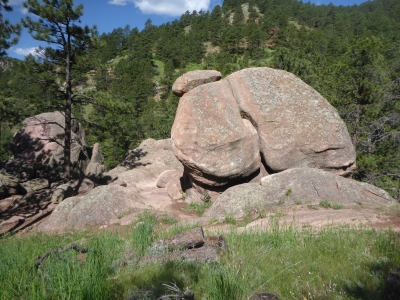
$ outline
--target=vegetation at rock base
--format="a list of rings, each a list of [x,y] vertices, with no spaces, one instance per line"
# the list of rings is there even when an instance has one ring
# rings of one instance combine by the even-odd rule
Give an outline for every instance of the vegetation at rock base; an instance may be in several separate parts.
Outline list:
[[[357,169],[353,178],[373,184],[386,190],[394,197],[400,199],[400,163],[399,106],[400,42],[398,36],[400,29],[400,3],[396,0],[375,0],[352,6],[316,5],[295,0],[226,0],[211,11],[187,12],[178,19],[158,26],[153,25],[150,19],[145,22],[143,30],[126,26],[107,33],[92,32],[90,43],[76,55],[78,69],[72,71],[75,79],[72,92],[86,99],[92,99],[94,104],[72,103],[72,111],[75,117],[83,120],[89,143],[99,142],[106,157],[106,166],[115,167],[127,151],[136,147],[143,140],[149,137],[157,139],[169,137],[179,99],[171,93],[171,87],[176,78],[185,72],[197,69],[216,69],[225,76],[242,68],[263,66],[286,70],[298,76],[324,96],[338,111],[345,121],[357,151]],[[25,118],[43,112],[56,110],[55,104],[60,97],[60,80],[49,83],[58,69],[37,57],[29,56],[22,62],[2,57],[0,67],[0,162],[8,159],[11,154],[9,145],[15,130]],[[91,13],[82,9],[81,13]],[[38,76],[44,80],[37,81]]]
[[[174,284],[182,291],[189,289],[197,299],[246,299],[256,292],[267,291],[278,295],[280,299],[383,299],[388,296],[386,281],[389,271],[400,267],[400,239],[398,234],[390,230],[379,231],[362,226],[356,227],[329,227],[315,231],[308,228],[296,229],[287,224],[282,225],[276,217],[270,217],[268,229],[261,232],[251,231],[238,234],[233,226],[226,236],[229,248],[221,255],[218,263],[204,263],[189,261],[137,264],[138,259],[146,255],[162,254],[166,250],[155,246],[154,242],[189,229],[176,225],[164,225],[157,223],[155,215],[144,214],[130,227],[120,228],[116,231],[84,232],[55,235],[32,233],[24,237],[4,236],[0,239],[0,299],[137,299],[155,299],[171,292],[164,284]],[[88,249],[87,253],[57,250],[72,242]],[[51,254],[35,268],[38,258],[50,250]]]

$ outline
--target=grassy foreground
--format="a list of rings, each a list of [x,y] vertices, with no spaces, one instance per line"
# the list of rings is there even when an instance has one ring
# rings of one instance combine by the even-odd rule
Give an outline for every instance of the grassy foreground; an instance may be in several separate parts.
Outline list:
[[[0,299],[156,299],[156,295],[172,294],[162,283],[175,283],[183,291],[188,287],[194,294],[196,299],[246,299],[254,293],[264,291],[273,293],[284,299],[384,299],[387,295],[385,281],[390,270],[400,267],[400,235],[390,230],[382,232],[367,228],[332,227],[316,232],[308,229],[300,231],[288,226],[281,226],[271,218],[269,231],[238,233],[234,230],[226,235],[230,249],[221,256],[219,263],[199,263],[187,261],[178,262],[137,264],[136,259],[144,255],[159,253],[165,250],[150,245],[154,241],[189,229],[172,225],[158,224],[154,216],[145,214],[138,223],[122,232],[84,232],[53,236],[38,233],[23,237],[9,236],[0,239]],[[57,250],[74,241],[80,245],[88,248],[88,252],[83,254],[70,250],[61,253]],[[55,249],[50,256],[35,269],[36,259],[50,249]],[[126,253],[132,253],[133,259],[126,262]]]

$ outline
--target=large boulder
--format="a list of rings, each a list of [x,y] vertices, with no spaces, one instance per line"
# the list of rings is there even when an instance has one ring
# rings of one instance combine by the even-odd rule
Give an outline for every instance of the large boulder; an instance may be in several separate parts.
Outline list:
[[[192,180],[201,184],[211,186],[223,186],[230,182],[244,178],[252,174],[260,168],[259,141],[257,133],[250,122],[242,118],[234,96],[231,91],[229,84],[225,81],[221,81],[199,86],[183,96],[180,100],[175,120],[172,129],[173,150],[175,154],[185,167]]]
[[[54,112],[50,113],[45,113],[29,118],[24,121],[25,126],[15,133],[12,143],[12,151],[15,157],[5,164],[5,170],[9,173],[23,180],[29,180],[35,178],[45,178],[51,181],[57,181],[63,177],[63,170],[64,154],[63,141],[65,121],[64,115],[60,112]],[[89,161],[89,157],[86,150],[87,144],[85,134],[82,125],[73,119],[71,123],[71,153],[72,175],[77,177],[83,174]]]
[[[350,175],[355,170],[355,150],[353,146],[345,124],[341,119],[336,109],[316,91],[293,74],[284,71],[267,68],[252,68],[242,70],[229,75],[225,80],[229,82],[230,86],[242,113],[250,120],[257,130],[260,138],[260,150],[268,168],[275,172],[297,167],[306,167],[323,169],[344,176]]]
[[[186,93],[198,86],[208,83],[213,82],[220,80],[222,76],[220,72],[213,70],[194,70],[196,71],[191,71],[184,74],[177,79],[172,86],[172,90],[177,96],[181,96]]]
[[[151,207],[145,205],[144,198],[138,194],[120,186],[111,185],[101,186],[94,189],[83,197],[73,197],[66,199],[57,206],[50,217],[42,227],[43,231],[63,231],[67,229],[79,229],[89,225],[106,225],[117,222],[125,216],[132,214],[138,214]]]
[[[368,207],[375,208],[379,207],[383,209],[396,204],[395,200],[385,191],[369,184],[360,182],[337,175],[330,172],[312,168],[295,168],[261,178],[261,185],[253,183],[238,185],[228,189],[217,199],[205,214],[205,216],[220,219],[228,216],[236,218],[242,218],[248,213],[254,210],[262,211],[277,206],[292,206],[298,204],[318,204],[323,201],[332,205],[341,205],[345,207]]]

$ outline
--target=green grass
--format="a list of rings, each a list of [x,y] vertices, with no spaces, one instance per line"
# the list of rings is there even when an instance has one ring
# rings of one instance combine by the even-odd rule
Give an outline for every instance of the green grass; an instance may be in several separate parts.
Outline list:
[[[392,269],[400,267],[400,236],[391,230],[377,231],[369,228],[331,227],[316,232],[311,229],[300,231],[288,225],[280,225],[277,218],[270,218],[270,226],[263,232],[246,232],[240,234],[233,230],[226,234],[229,248],[221,257],[218,263],[200,263],[189,261],[137,264],[137,259],[144,255],[160,253],[167,250],[155,248],[152,242],[188,230],[192,226],[164,225],[152,214],[146,214],[124,232],[84,232],[50,236],[38,233],[23,237],[9,236],[0,239],[0,299],[127,299],[141,294],[142,299],[154,299],[166,293],[171,294],[162,283],[175,283],[183,291],[188,287],[198,299],[246,299],[254,293],[265,291],[277,294],[280,299],[386,299],[385,280]],[[88,254],[81,254],[71,250],[61,253],[55,251],[35,270],[36,259],[50,249],[58,249],[71,242],[80,241],[84,236],[87,242],[81,246],[89,248]],[[128,249],[133,257],[129,263],[124,263]]]
[[[193,203],[189,203],[185,208],[185,209],[190,211],[194,211],[196,212],[198,216],[202,216],[207,208],[209,208],[212,204],[211,202],[207,202],[199,203],[191,202]]]
[[[320,206],[324,208],[329,208],[333,206],[331,204],[328,200],[324,199],[326,200],[321,200],[320,202]]]
[[[153,61],[157,67],[158,75],[155,76],[155,78],[159,83],[161,79],[164,75],[164,73],[165,63],[160,60],[154,59],[153,60]]]

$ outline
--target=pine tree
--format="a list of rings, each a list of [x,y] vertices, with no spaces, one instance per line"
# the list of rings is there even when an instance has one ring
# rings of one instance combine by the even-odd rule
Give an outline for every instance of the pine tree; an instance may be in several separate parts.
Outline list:
[[[8,4],[9,0],[0,0],[0,57],[5,55],[6,54],[6,50],[10,48],[10,47],[18,42],[18,39],[21,32],[21,27],[19,24],[13,25],[7,20],[3,19],[2,10],[8,11],[8,12],[12,11],[12,7]]]
[[[50,62],[53,66],[52,72],[63,82],[62,95],[64,102],[63,112],[65,117],[64,140],[64,179],[69,180],[71,176],[71,110],[73,101],[83,101],[78,95],[74,95],[73,88],[73,71],[78,62],[80,56],[84,55],[90,43],[91,37],[91,31],[88,26],[82,27],[78,25],[80,18],[83,14],[83,5],[78,5],[75,9],[73,0],[44,0],[39,2],[38,0],[29,0],[24,3],[24,7],[31,13],[40,18],[37,22],[27,16],[23,21],[23,25],[27,28],[34,39],[46,42],[51,45],[55,45],[55,48],[48,47],[42,50],[43,61]],[[57,81],[57,78],[52,79]]]

